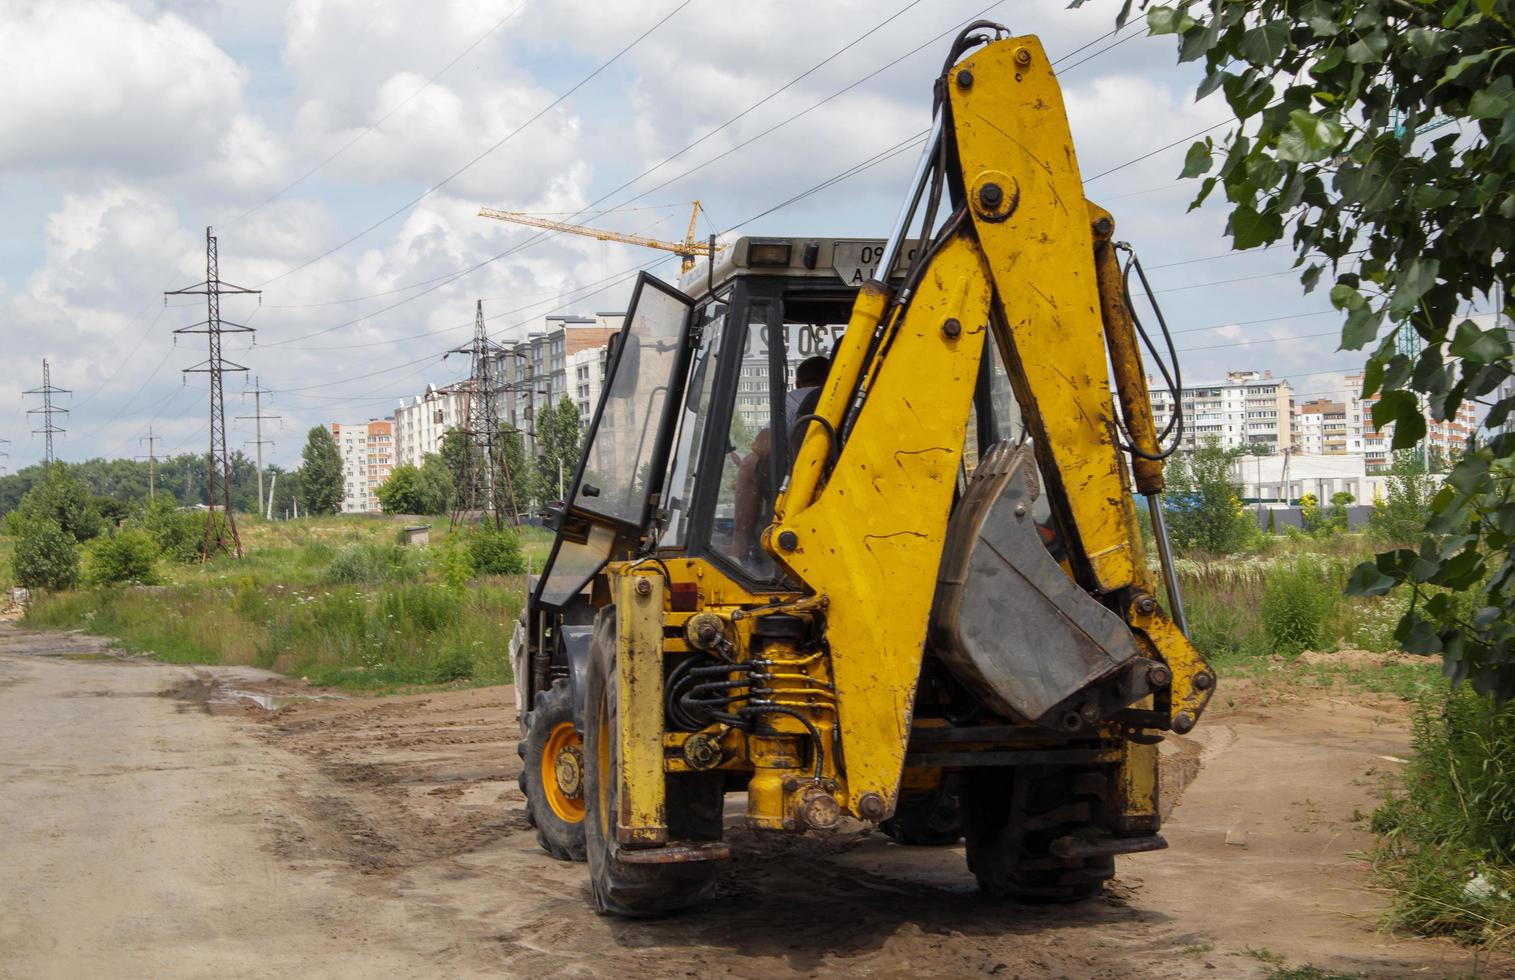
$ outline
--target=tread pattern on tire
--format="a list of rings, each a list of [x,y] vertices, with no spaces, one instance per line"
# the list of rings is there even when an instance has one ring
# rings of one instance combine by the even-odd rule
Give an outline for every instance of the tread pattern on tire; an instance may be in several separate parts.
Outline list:
[[[1062,837],[1104,835],[1108,777],[1101,771],[1052,766],[1026,766],[1013,769],[986,769],[967,775],[963,781],[963,820],[969,867],[986,893],[996,897],[1048,902],[1072,902],[1094,897],[1114,874],[1114,857],[1060,858],[1051,853],[1052,843]]]
[[[559,678],[546,690],[537,692],[532,708],[522,719],[523,734],[517,746],[523,765],[518,780],[518,786],[526,802],[526,820],[535,829],[539,845],[551,856],[561,861],[580,862],[586,861],[584,822],[569,823],[553,812],[534,783],[541,770],[536,754],[541,751],[554,727],[566,720],[572,721],[572,706],[567,679]]]
[[[614,609],[607,608],[597,617],[592,644],[586,703],[586,801],[588,810],[584,823],[593,897],[598,913],[637,918],[663,916],[706,901],[713,893],[718,867],[713,861],[654,865],[630,865],[617,860],[601,825],[598,812],[599,750],[598,712],[609,680],[613,675],[616,640]],[[667,803],[671,837],[686,839],[720,839],[720,781],[702,776],[669,780]]]

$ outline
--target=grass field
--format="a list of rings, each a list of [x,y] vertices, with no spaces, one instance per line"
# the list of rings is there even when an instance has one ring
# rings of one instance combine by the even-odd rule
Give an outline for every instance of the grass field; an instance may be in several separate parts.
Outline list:
[[[385,692],[438,683],[496,684],[511,680],[506,646],[524,597],[525,576],[481,576],[460,587],[449,587],[439,569],[450,550],[445,527],[434,525],[430,547],[404,547],[396,543],[400,522],[371,517],[325,517],[273,522],[248,520],[240,524],[245,558],[222,557],[204,564],[162,565],[164,586],[84,589],[38,597],[26,615],[25,626],[82,630],[117,638],[126,649],[169,662],[252,665],[347,689]],[[521,540],[530,568],[540,568],[551,545],[550,533],[526,527]]]

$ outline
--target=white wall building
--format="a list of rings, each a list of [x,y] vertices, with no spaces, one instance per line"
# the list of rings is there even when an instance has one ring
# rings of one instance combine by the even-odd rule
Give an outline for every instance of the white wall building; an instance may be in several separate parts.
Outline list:
[[[1241,456],[1234,462],[1233,474],[1241,488],[1240,495],[1244,500],[1280,505],[1296,504],[1304,494],[1314,494],[1322,505],[1329,503],[1334,494],[1343,491],[1351,493],[1356,504],[1370,504],[1385,497],[1386,476],[1370,471],[1363,453],[1327,455],[1292,452],[1267,456]]]
[[[390,474],[394,464],[393,420],[385,419],[356,424],[331,423],[330,428],[342,459],[344,494],[341,509],[342,513],[376,513],[381,510],[375,491]]]
[[[394,465],[411,465],[419,467],[425,455],[439,452],[446,432],[454,428],[466,426],[468,420],[470,393],[466,383],[459,383],[440,388],[428,384],[424,393],[401,402],[394,415]]]

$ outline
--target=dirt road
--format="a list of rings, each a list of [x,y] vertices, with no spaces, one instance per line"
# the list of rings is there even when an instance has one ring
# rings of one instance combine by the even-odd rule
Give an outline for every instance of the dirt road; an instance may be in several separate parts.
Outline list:
[[[583,868],[547,859],[525,825],[518,793],[513,698],[507,687],[398,698],[282,703],[299,685],[257,671],[174,667],[113,657],[97,639],[0,628],[0,977],[775,976],[804,975],[1067,977],[1267,977],[1279,962],[1371,976],[1515,975],[1508,963],[1482,964],[1451,943],[1397,940],[1376,930],[1382,899],[1366,888],[1366,815],[1407,744],[1404,710],[1397,702],[1233,686],[1218,699],[1197,736],[1175,742],[1166,761],[1170,784],[1187,783],[1165,827],[1172,849],[1125,860],[1107,897],[1072,909],[983,903],[957,849],[900,848],[861,825],[827,837],[765,837],[731,827],[737,854],[712,908],[665,922],[600,919],[588,910]]]

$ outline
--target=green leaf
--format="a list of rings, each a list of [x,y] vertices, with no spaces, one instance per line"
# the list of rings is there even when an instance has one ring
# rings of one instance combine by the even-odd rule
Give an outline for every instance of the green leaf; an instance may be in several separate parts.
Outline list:
[[[1333,306],[1339,310],[1356,310],[1364,307],[1368,304],[1360,291],[1348,285],[1338,284],[1331,288],[1329,297]]]
[[[1506,329],[1500,328],[1483,331],[1471,320],[1464,320],[1458,325],[1455,337],[1449,349],[1452,355],[1476,363],[1492,363],[1510,356],[1511,348]]]
[[[1424,28],[1413,28],[1405,33],[1413,51],[1422,57],[1434,57],[1443,55],[1451,51],[1455,46],[1456,32]]]
[[[1198,141],[1191,146],[1186,155],[1184,167],[1180,175],[1181,178],[1192,178],[1197,177],[1209,171],[1213,164],[1213,156],[1206,141]]]
[[[1439,634],[1426,622],[1411,612],[1405,614],[1395,635],[1403,650],[1412,654],[1427,655],[1441,652],[1442,646]]]
[[[1208,73],[1196,90],[1196,101],[1202,100],[1220,88],[1228,76],[1225,72],[1217,70]]]
[[[1364,35],[1346,48],[1345,55],[1347,61],[1354,64],[1367,64],[1381,62],[1388,47],[1388,39],[1382,32],[1375,30]]]
[[[1343,327],[1340,350],[1360,350],[1375,339],[1383,318],[1382,310],[1375,311],[1369,306],[1365,304],[1351,311]]]
[[[1345,138],[1345,129],[1331,116],[1319,116],[1303,110],[1291,111],[1288,125],[1278,139],[1278,156],[1282,159],[1293,162],[1316,162],[1328,158]]]
[[[1301,283],[1306,294],[1311,293],[1316,287],[1323,272],[1324,266],[1317,263],[1310,266],[1301,274]]]
[[[1187,211],[1192,211],[1200,207],[1213,190],[1218,183],[1218,179],[1214,177],[1208,177],[1202,183],[1201,188],[1198,194],[1190,204]]]
[[[1395,580],[1384,574],[1371,562],[1363,562],[1354,569],[1346,583],[1345,594],[1353,596],[1373,596],[1382,595],[1391,590],[1396,583]]]
[[[1240,46],[1240,54],[1254,65],[1272,68],[1287,48],[1291,24],[1287,19],[1278,19],[1249,30],[1243,35]]]
[[[1330,73],[1342,62],[1344,56],[1341,48],[1333,47],[1328,49],[1312,63],[1309,70],[1312,77],[1319,78]]]
[[[1486,60],[1495,53],[1493,49],[1486,49],[1475,54],[1466,55],[1449,67],[1438,82],[1438,86],[1454,81],[1471,68]]]
[[[1248,205],[1240,205],[1233,210],[1227,227],[1233,237],[1235,249],[1247,249],[1276,240],[1282,233],[1282,221],[1280,216],[1275,213],[1267,212],[1260,213]]]
[[[1397,319],[1407,315],[1416,309],[1422,297],[1435,283],[1440,264],[1436,259],[1416,258],[1398,272],[1393,296],[1389,308],[1390,315]]]
[[[1478,119],[1493,119],[1502,117],[1508,112],[1515,108],[1515,84],[1508,75],[1503,75],[1487,88],[1474,92],[1469,104],[1469,116]]]
[[[1187,11],[1179,8],[1158,6],[1150,8],[1147,12],[1148,34],[1152,36],[1170,34],[1181,34],[1198,23]]]
[[[1371,397],[1379,391],[1382,385],[1385,371],[1383,363],[1376,359],[1369,359],[1365,369],[1361,397],[1365,399]]]

